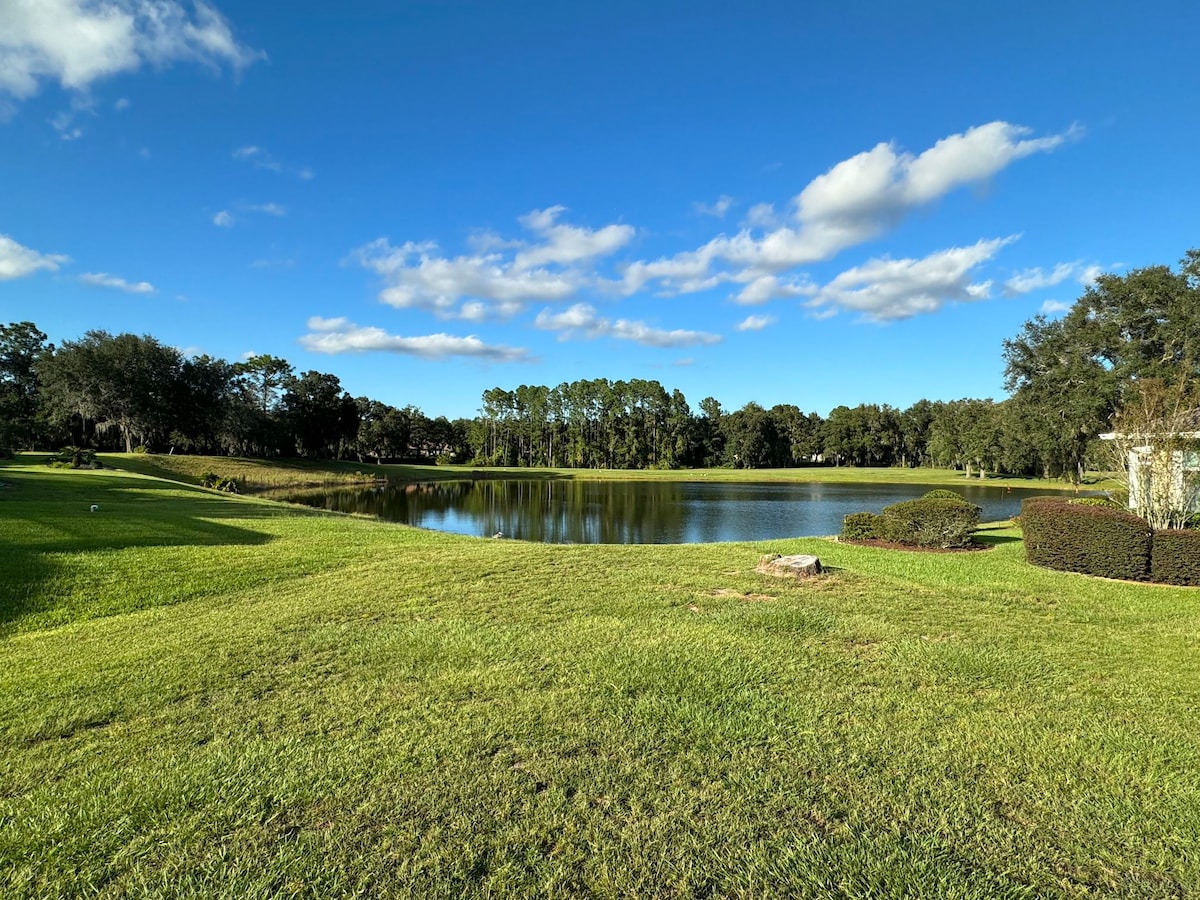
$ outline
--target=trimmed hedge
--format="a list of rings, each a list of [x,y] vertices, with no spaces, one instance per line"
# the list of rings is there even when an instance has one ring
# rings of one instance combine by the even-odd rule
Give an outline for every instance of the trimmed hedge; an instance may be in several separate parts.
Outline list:
[[[1150,574],[1152,581],[1167,584],[1189,586],[1200,586],[1200,531],[1190,530],[1162,530],[1154,533],[1152,543],[1151,569]]]
[[[1118,502],[1107,497],[1095,496],[1072,498],[1068,502],[1073,505],[1077,505],[1088,506],[1127,511],[1128,507]]]
[[[880,516],[870,512],[860,512],[847,515],[843,518],[843,526],[840,539],[852,541],[877,539],[880,535]]]
[[[971,534],[978,525],[981,509],[953,492],[945,492],[952,496],[927,497],[901,502],[885,508],[880,515],[868,512],[853,513],[844,517],[841,539],[857,541],[876,539],[918,547],[947,549],[965,547],[971,545]]]
[[[1027,562],[1043,567],[1126,580],[1146,580],[1150,577],[1151,545],[1151,530],[1144,520],[1126,511],[1100,506],[1073,503],[1062,497],[1033,497],[1025,500],[1022,505],[1021,518]]]
[[[971,534],[978,525],[981,509],[959,497],[957,499],[939,498],[923,498],[901,502],[885,508],[879,518],[879,537],[885,540],[921,547],[947,549],[965,547],[971,545]]]

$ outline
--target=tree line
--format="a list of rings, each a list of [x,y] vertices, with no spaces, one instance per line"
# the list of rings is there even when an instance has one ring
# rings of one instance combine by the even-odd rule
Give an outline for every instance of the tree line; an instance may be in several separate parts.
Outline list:
[[[1191,250],[1177,270],[1157,265],[1096,279],[1061,319],[1036,316],[1002,346],[1008,399],[921,400],[905,409],[871,403],[835,407],[824,416],[786,403],[766,408],[753,402],[731,412],[710,395],[694,410],[684,394],[652,380],[582,380],[551,386],[496,387],[482,393],[480,414],[472,419],[430,418],[414,406],[397,407],[346,392],[335,375],[314,371],[296,372],[288,361],[268,354],[233,363],[209,356],[189,357],[151,337],[93,331],[57,347],[30,321],[0,326],[0,450],[73,444],[98,448],[266,457],[287,456],[385,461],[454,461],[486,465],[612,468],[851,466],[944,466],[982,475],[995,472],[1079,480],[1116,412],[1148,384],[1174,384],[1192,392],[1200,377],[1200,251]]]

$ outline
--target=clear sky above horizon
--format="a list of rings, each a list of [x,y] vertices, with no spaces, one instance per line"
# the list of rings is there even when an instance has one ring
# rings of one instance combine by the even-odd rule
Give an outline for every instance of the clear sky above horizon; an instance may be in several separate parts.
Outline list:
[[[262,352],[339,376],[349,392],[446,416],[475,415],[484,389],[602,377],[656,379],[693,402],[712,394],[726,407],[787,402],[825,415],[832,406],[1003,395],[1001,343],[1036,313],[1059,314],[1098,272],[1177,262],[1197,235],[1200,5],[1190,2],[829,3],[597,2],[195,2],[168,0],[0,0],[0,322],[32,320],[57,343],[92,329],[150,334],[187,352],[235,359]]]

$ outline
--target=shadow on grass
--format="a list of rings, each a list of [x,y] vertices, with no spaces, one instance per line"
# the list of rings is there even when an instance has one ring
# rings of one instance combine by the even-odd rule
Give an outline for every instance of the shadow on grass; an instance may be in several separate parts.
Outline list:
[[[971,539],[976,543],[992,546],[996,546],[1009,543],[1020,542],[1021,538],[1015,535],[997,534],[983,534],[976,532]]]
[[[66,563],[55,558],[55,554],[86,554],[142,547],[176,547],[262,545],[273,539],[270,534],[219,520],[268,518],[289,514],[264,505],[232,501],[195,489],[112,474],[57,472],[51,477],[10,468],[2,472],[0,495],[0,539],[5,549],[0,555],[0,626],[53,607],[53,581],[66,570]]]

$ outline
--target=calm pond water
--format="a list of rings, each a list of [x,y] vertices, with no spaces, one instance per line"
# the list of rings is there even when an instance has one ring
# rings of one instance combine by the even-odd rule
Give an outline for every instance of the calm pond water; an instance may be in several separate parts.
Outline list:
[[[879,512],[886,505],[921,496],[936,486],[865,484],[767,484],[513,479],[465,481],[346,488],[272,494],[273,498],[338,511],[366,514],[419,527],[469,535],[490,536],[502,531],[504,537],[538,542],[632,544],[749,541],[838,534],[844,515],[859,511]],[[982,521],[1002,520],[1018,514],[1023,498],[1051,492],[1043,489],[1007,489],[985,485],[955,486],[955,490],[983,509]]]

